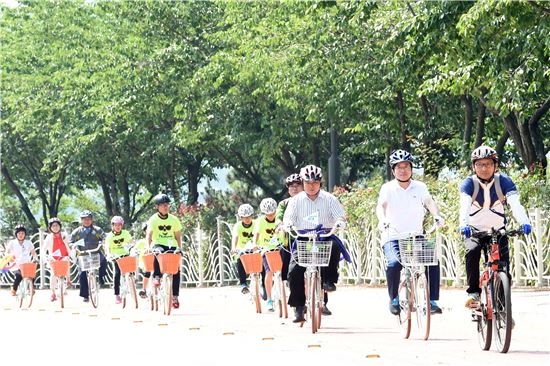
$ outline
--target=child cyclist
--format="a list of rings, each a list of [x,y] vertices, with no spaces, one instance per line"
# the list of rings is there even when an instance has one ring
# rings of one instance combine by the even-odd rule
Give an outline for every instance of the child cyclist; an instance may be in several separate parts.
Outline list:
[[[232,233],[232,239],[231,254],[237,254],[244,249],[247,243],[252,241],[253,235],[253,223],[254,221],[252,217],[254,213],[253,207],[249,204],[244,204],[239,206],[237,214],[238,214],[240,221],[233,226]],[[249,291],[247,284],[247,275],[239,256],[237,256],[235,262],[238,274],[240,287],[243,294],[247,294]]]
[[[181,232],[182,226],[180,220],[175,216],[169,213],[169,209],[171,200],[166,194],[160,193],[153,198],[157,212],[148,219],[147,226],[147,240],[148,248],[161,253],[168,252],[181,251]],[[179,290],[181,273],[180,270],[173,276],[172,293],[172,305],[175,309],[179,308]],[[159,262],[155,256],[154,265],[154,273],[153,284],[159,287],[161,274]]]
[[[276,217],[277,204],[275,200],[271,198],[266,198],[261,201],[260,206],[260,210],[264,215],[258,218],[255,222],[253,232],[253,247],[261,247],[264,249],[275,249],[280,241],[281,240],[271,240],[274,239],[275,230],[277,226]],[[267,294],[267,305],[269,311],[274,311],[273,302],[271,298],[272,278],[272,273],[269,268],[267,261],[264,254],[263,259],[263,264],[264,270],[262,274],[263,284]]]
[[[48,227],[49,233],[46,237],[44,243],[46,252],[54,261],[64,260],[68,260],[70,249],[68,245],[70,240],[67,234],[61,231],[62,226],[60,219],[56,217],[54,217],[48,220]],[[55,294],[56,284],[56,276],[54,276],[53,271],[51,271],[50,280],[50,288],[52,292],[51,297],[51,301],[55,301],[57,299]],[[69,276],[67,278],[68,285],[70,283]]]
[[[121,257],[129,255],[129,250],[132,245],[132,238],[129,232],[123,229],[124,219],[119,216],[113,216],[111,220],[112,231],[107,234],[105,241],[105,249],[106,257],[113,259],[115,270],[114,279],[114,291],[116,304],[120,304],[122,300],[120,296],[120,284],[121,272],[117,262],[113,258]]]
[[[6,248],[6,255],[12,256],[15,263],[13,269],[15,277],[11,291],[11,295],[15,296],[19,285],[22,280],[22,275],[19,267],[21,264],[31,262],[31,259],[37,262],[38,258],[33,245],[31,241],[26,238],[27,231],[24,225],[19,224],[15,228],[14,233],[16,238],[8,242]]]

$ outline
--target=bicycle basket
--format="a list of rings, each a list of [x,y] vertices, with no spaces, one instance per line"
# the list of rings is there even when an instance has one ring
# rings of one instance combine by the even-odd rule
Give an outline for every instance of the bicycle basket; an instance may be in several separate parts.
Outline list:
[[[131,272],[135,272],[137,266],[136,257],[130,256],[127,256],[120,258],[116,261],[122,274],[125,274]]]
[[[97,269],[100,267],[100,254],[98,253],[91,253],[89,254],[85,254],[78,257],[79,265],[81,270],[84,271],[92,270]]]
[[[248,254],[244,254],[239,257],[247,274],[259,273],[262,272],[263,267],[262,262],[262,257],[260,253],[252,253]]]
[[[142,256],[142,259],[145,271],[148,272],[153,272],[154,270],[154,260],[155,256],[152,254],[147,254]]]
[[[316,266],[323,267],[328,266],[330,260],[332,244],[332,241],[309,241],[297,240],[297,252],[297,261],[299,265],[305,267],[312,266]]]
[[[157,256],[158,261],[160,266],[161,273],[171,274],[173,275],[178,273],[180,266],[181,255],[172,253],[162,253]]]
[[[282,264],[283,266],[281,255],[279,250],[274,250],[276,251],[269,251],[265,253],[266,259],[269,266],[270,271],[273,272],[280,272],[282,269]]]
[[[400,261],[402,265],[407,266],[419,266],[417,265],[430,266],[437,265],[438,261],[437,249],[435,244],[435,240],[430,240],[423,238],[408,238],[406,239],[402,239],[398,241],[401,260]]]
[[[23,278],[35,278],[36,275],[37,263],[34,263],[30,262],[28,263],[23,263],[19,265],[20,270]]]
[[[68,275],[70,262],[68,261],[60,260],[58,261],[51,261],[50,264],[51,270],[52,268],[53,275],[60,277],[65,277]]]

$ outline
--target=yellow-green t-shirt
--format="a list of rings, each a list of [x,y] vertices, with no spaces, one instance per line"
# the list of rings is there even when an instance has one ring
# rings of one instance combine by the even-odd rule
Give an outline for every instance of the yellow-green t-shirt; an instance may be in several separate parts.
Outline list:
[[[177,217],[171,214],[168,214],[167,218],[163,219],[156,213],[150,217],[147,224],[152,232],[152,245],[160,245],[177,248],[178,244],[176,240],[175,233],[181,231],[182,227],[181,223]]]
[[[238,249],[242,249],[245,247],[246,243],[253,240],[253,233],[254,221],[247,227],[245,227],[242,220],[234,225],[232,235],[238,237],[236,248]]]
[[[277,225],[277,221],[269,222],[264,215],[255,220],[253,232],[254,234],[259,233],[258,242],[257,240],[257,245],[269,249],[277,248],[277,244],[270,241],[275,234],[275,229]],[[277,235],[277,239],[279,239],[279,235]]]
[[[123,230],[118,234],[112,232],[108,233],[105,239],[109,249],[110,254],[115,255],[119,255],[117,256],[128,254],[129,250],[124,247],[133,240],[130,234],[127,230]]]

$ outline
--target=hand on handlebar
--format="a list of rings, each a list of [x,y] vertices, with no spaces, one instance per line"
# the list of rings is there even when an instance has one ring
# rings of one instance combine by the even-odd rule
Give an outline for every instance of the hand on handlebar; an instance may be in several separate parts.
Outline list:
[[[459,228],[459,233],[465,237],[466,238],[470,238],[472,233],[471,227],[469,226],[463,226]]]

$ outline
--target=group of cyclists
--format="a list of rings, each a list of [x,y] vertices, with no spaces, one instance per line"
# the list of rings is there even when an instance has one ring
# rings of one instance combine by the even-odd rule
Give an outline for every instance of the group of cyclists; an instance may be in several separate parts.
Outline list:
[[[287,282],[290,290],[288,304],[294,308],[294,322],[303,322],[305,313],[304,268],[294,260],[293,241],[312,231],[328,233],[332,228],[346,229],[346,212],[336,196],[322,189],[323,176],[320,167],[308,164],[297,173],[289,175],[285,181],[289,197],[278,203],[272,198],[263,199],[259,207],[262,215],[254,220],[254,208],[249,204],[240,205],[237,212],[239,219],[232,229],[231,253],[233,254],[241,292],[248,293],[247,278],[240,256],[247,249],[279,250],[283,264],[282,279]],[[471,237],[472,230],[481,231],[504,228],[507,222],[504,206],[509,205],[524,234],[528,235],[532,231],[528,216],[520,202],[518,190],[511,178],[499,171],[498,157],[495,150],[487,146],[480,146],[471,153],[472,174],[460,184],[460,233],[464,237],[466,273],[468,285],[466,307],[472,307],[478,302],[481,291],[479,284],[479,264],[484,240]],[[426,185],[413,178],[413,157],[409,152],[401,149],[393,152],[388,161],[395,179],[381,185],[376,210],[383,249],[387,260],[386,273],[390,314],[400,315],[398,292],[401,270],[398,240],[412,233],[422,234],[425,214],[429,211],[440,228],[445,222]],[[105,249],[101,254],[99,275],[101,284],[106,276],[107,259],[131,254],[133,240],[128,231],[123,229],[124,221],[119,215],[111,218],[112,231],[106,235],[103,230],[93,224],[93,215],[89,210],[80,213],[81,225],[67,237],[61,231],[61,221],[56,218],[50,219],[48,225],[49,233],[45,241],[47,254],[58,260],[66,260],[71,254],[73,244],[78,243],[86,250],[103,245]],[[177,217],[169,213],[171,199],[165,194],[159,194],[153,198],[156,211],[144,226],[145,237],[134,245],[133,251],[154,250],[158,253],[182,251],[181,224]],[[343,259],[350,261],[350,257],[342,241],[335,235],[329,238],[333,243],[329,265],[321,270],[322,286],[325,293],[323,315],[330,315],[327,292],[335,291],[339,273],[339,262]],[[32,243],[26,238],[26,227],[19,225],[15,229],[15,238],[8,243],[5,254],[13,256],[15,278],[11,291],[14,296],[22,277],[16,268],[18,264],[38,259]],[[429,266],[426,271],[429,280],[431,313],[436,314],[443,313],[439,304],[440,266]],[[271,295],[271,272],[264,258],[262,277],[262,296],[267,303],[268,309],[273,310]],[[509,268],[508,238],[502,234],[499,238],[501,258]],[[179,308],[180,272],[173,276],[173,308]],[[80,295],[84,301],[89,301],[85,271],[79,271]],[[120,272],[115,261],[114,295],[116,303],[120,302],[119,290]],[[152,282],[158,287],[161,274],[158,262],[155,258]],[[145,289],[152,274],[144,271],[144,286],[139,296],[145,297]],[[52,301],[56,300],[55,292],[52,292]]]

